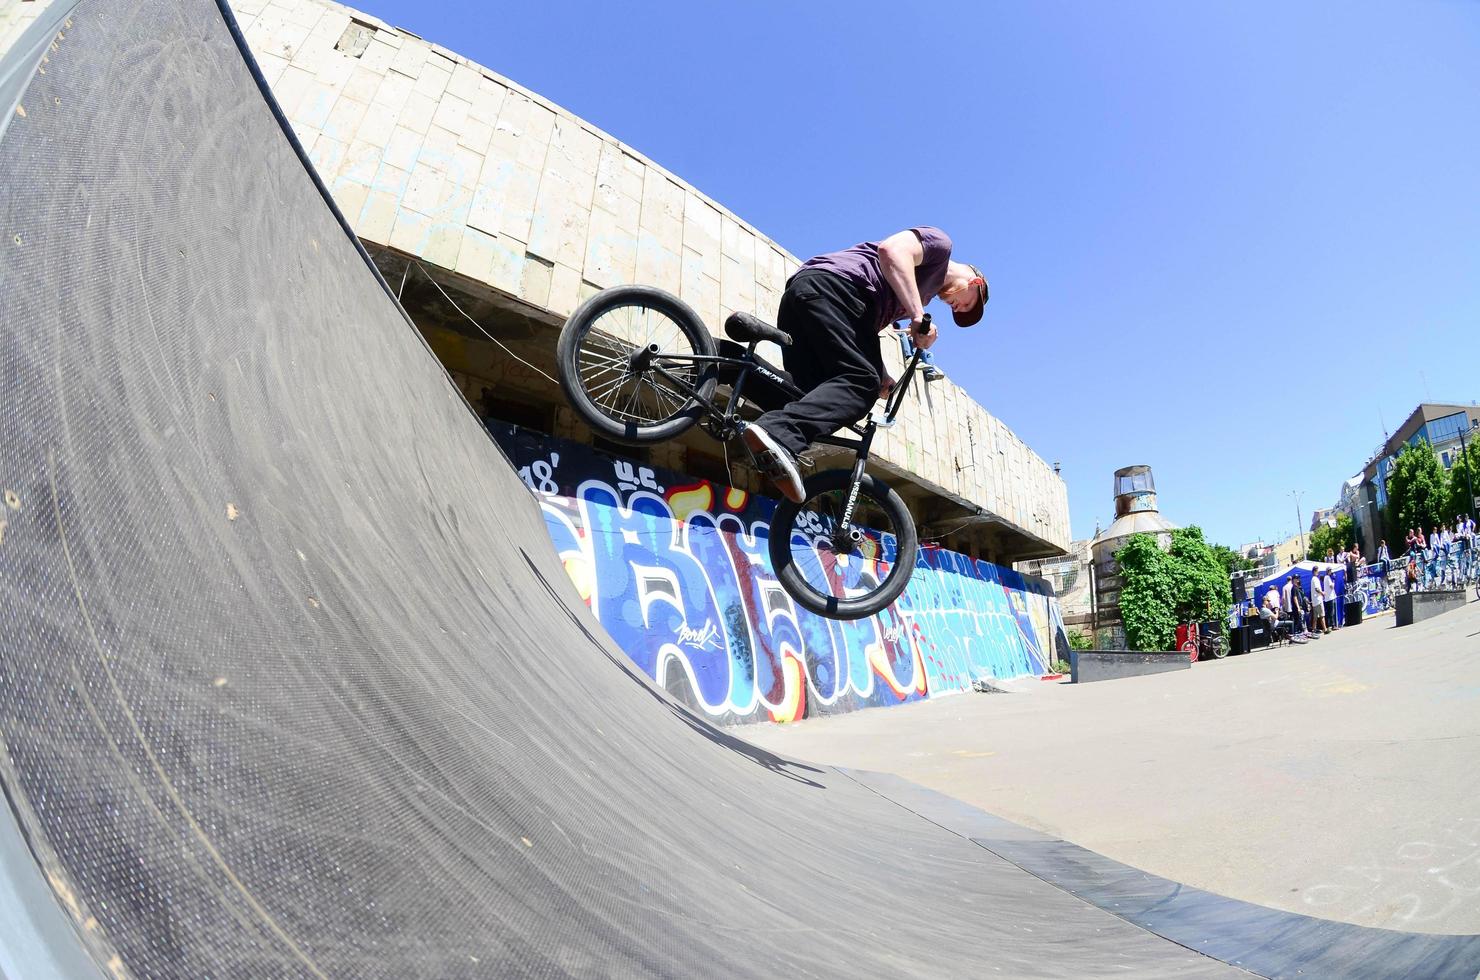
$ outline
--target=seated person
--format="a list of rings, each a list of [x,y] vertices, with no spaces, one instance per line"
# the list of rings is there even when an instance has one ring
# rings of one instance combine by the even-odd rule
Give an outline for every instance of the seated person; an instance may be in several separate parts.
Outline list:
[[[1260,616],[1269,628],[1271,639],[1278,635],[1278,626],[1280,618],[1280,600],[1279,593],[1272,585],[1265,595],[1262,603],[1258,611]]]

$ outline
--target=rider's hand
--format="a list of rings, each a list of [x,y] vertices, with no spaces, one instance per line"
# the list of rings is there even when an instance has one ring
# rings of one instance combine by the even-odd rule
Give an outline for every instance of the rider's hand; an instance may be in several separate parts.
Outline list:
[[[911,340],[915,346],[923,350],[928,350],[934,343],[938,336],[938,331],[933,321],[926,327],[923,322],[923,313],[911,320],[910,329]]]
[[[880,388],[880,398],[887,398],[896,384],[896,380],[886,371],[882,374]]]

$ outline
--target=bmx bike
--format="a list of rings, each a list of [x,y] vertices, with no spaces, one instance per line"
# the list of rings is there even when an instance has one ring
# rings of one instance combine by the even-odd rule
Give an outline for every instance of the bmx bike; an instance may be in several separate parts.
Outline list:
[[[604,438],[633,445],[650,445],[672,439],[697,424],[712,437],[725,443],[743,431],[747,384],[759,390],[753,401],[758,407],[775,407],[804,395],[785,371],[765,361],[755,350],[762,340],[790,346],[790,335],[748,314],[734,313],[726,320],[725,331],[736,342],[716,341],[695,311],[672,293],[648,286],[616,286],[595,294],[572,313],[563,326],[557,346],[557,374],[568,403],[589,427]],[[826,435],[816,442],[853,452],[852,467],[822,470],[806,478],[802,503],[780,500],[770,524],[768,549],[779,584],[800,606],[825,617],[843,620],[861,619],[881,611],[901,594],[914,569],[918,547],[916,526],[902,498],[881,479],[865,471],[876,430],[893,426],[922,354],[918,348],[880,410],[846,428],[854,437]],[[721,404],[716,393],[722,381],[729,386],[728,400]]]
[[[1224,632],[1212,623],[1202,624],[1194,622],[1185,624],[1185,637],[1179,648],[1181,652],[1188,654],[1192,662],[1227,658],[1230,649],[1228,639]]]

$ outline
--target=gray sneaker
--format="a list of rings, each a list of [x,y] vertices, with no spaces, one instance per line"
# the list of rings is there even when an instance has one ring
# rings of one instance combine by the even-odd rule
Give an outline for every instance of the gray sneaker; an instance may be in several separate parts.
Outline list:
[[[742,440],[750,451],[759,469],[787,499],[799,504],[805,500],[805,493],[803,480],[791,453],[779,445],[770,434],[754,423],[744,425],[742,432]]]

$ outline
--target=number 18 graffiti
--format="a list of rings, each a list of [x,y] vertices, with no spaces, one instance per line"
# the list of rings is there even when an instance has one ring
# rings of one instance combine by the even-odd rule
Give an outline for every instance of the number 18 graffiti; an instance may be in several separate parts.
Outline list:
[[[531,490],[547,496],[558,494],[560,485],[554,480],[555,469],[559,463],[560,457],[559,453],[552,452],[548,459],[538,459],[518,470],[518,475]]]

